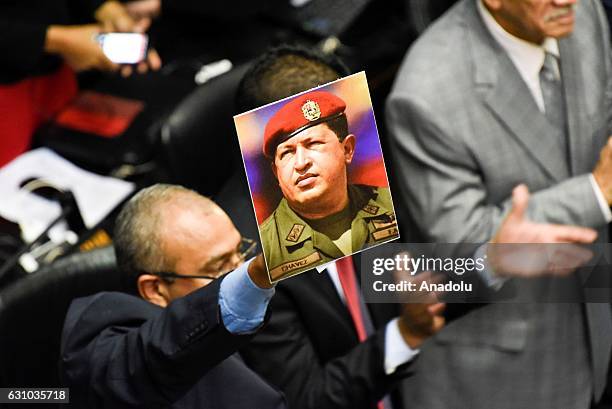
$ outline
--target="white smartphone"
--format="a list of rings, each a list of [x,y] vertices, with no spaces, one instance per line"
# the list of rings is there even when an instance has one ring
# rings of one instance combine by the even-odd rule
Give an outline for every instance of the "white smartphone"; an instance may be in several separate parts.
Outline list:
[[[134,64],[138,63],[146,58],[148,43],[148,35],[139,33],[113,33],[98,34],[97,39],[100,44],[105,55],[113,62],[119,64]]]

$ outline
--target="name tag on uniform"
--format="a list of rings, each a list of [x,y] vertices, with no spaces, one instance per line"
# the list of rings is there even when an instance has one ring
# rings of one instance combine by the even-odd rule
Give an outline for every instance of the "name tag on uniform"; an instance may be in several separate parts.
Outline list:
[[[287,262],[276,267],[270,271],[270,277],[274,280],[294,270],[302,269],[310,265],[314,264],[318,262],[322,259],[318,251],[316,251],[311,254],[305,257],[300,259]]]
[[[377,241],[389,238],[389,237],[398,236],[399,234],[397,227],[392,227],[372,233],[372,237]]]

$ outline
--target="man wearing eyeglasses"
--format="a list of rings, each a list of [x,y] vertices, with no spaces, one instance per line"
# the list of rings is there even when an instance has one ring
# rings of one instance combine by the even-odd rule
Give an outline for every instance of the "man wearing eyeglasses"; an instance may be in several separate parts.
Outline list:
[[[132,295],[121,293],[102,293],[75,300],[68,311],[62,336],[61,370],[65,385],[71,388],[71,407],[100,408],[170,407],[175,408],[286,408],[283,395],[250,370],[234,352],[247,343],[264,323],[268,303],[275,291],[268,280],[262,257],[244,262],[254,251],[254,242],[242,237],[224,211],[209,199],[182,187],[169,185],[156,185],[141,191],[126,204],[117,218],[115,229],[115,247],[119,266],[124,273],[126,288]]]

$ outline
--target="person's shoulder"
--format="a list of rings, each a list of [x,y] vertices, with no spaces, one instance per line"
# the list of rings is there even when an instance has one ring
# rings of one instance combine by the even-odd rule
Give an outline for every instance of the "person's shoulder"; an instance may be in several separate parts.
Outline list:
[[[349,185],[360,194],[358,195],[365,197],[369,199],[377,200],[390,201],[390,188],[382,186],[377,186],[361,184]]]
[[[275,210],[261,223],[259,227],[261,236],[262,236],[262,241],[266,241],[271,240],[277,235],[277,215],[280,203]]]
[[[77,298],[72,302],[71,307],[77,308],[90,307],[103,307],[109,304],[130,304],[147,302],[140,298],[130,294],[119,292],[101,292],[88,296]]]
[[[129,327],[143,322],[160,314],[161,308],[133,295],[117,292],[101,292],[90,296],[78,298],[72,301],[65,318],[64,327],[62,332],[64,343],[72,345],[71,343],[93,338],[99,335],[102,331],[111,326],[122,326]]]
[[[384,212],[392,212],[393,207],[389,188],[369,185],[357,184],[349,185],[349,192],[353,206],[366,212],[373,215],[379,212],[379,210],[384,210]]]
[[[269,231],[273,228],[275,228],[275,216],[277,209],[275,209],[259,226],[260,230],[263,234],[264,231],[268,232]]]
[[[605,15],[605,9],[604,7],[605,1],[597,0],[582,0],[576,4],[575,9],[579,19],[581,13],[588,13],[589,16],[601,15]]]
[[[469,15],[473,16],[476,10],[475,0],[463,0],[456,4],[442,16],[431,24],[411,46],[402,63],[395,81],[390,98],[406,94],[412,98],[427,100],[434,98],[439,101],[441,94],[456,92],[453,87],[462,87],[466,81],[458,81],[458,78],[470,76],[469,67],[470,50],[468,44],[468,32],[473,30],[469,22]]]
[[[278,259],[281,252],[280,247],[279,230],[278,232],[279,227],[277,217],[282,203],[277,206],[277,207],[263,223],[259,226],[262,246],[268,263],[271,263]]]
[[[391,195],[389,187],[373,187],[373,198],[374,202],[382,208],[388,211],[393,211],[393,207]]]
[[[376,187],[375,186],[374,191],[376,195],[376,201],[386,204],[390,205],[391,203],[391,198],[390,189],[387,187]]]
[[[466,26],[466,14],[470,12],[472,7],[476,8],[474,5],[468,4],[468,1],[475,2],[475,0],[462,0],[456,4],[443,15],[432,23],[414,42],[411,46],[406,58],[405,64],[407,63],[415,67],[428,67],[441,61],[447,61],[455,54],[463,54],[467,50],[456,48],[464,42],[465,30],[471,28]]]
[[[576,20],[574,32],[577,36],[585,35],[608,38],[609,34],[606,12],[603,5],[600,0],[584,0],[576,3]]]
[[[132,319],[136,317],[142,317],[146,319],[156,313],[159,308],[139,297],[125,293],[117,292],[101,292],[90,296],[78,298],[72,301],[68,310],[66,318],[67,323],[73,320],[93,322],[100,321],[120,321]]]

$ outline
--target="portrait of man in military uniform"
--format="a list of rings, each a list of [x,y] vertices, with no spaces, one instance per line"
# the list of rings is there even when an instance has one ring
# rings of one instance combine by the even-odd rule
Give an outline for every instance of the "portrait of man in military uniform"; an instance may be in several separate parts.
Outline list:
[[[284,196],[275,210],[260,226],[262,243],[272,282],[359,251],[367,247],[397,238],[398,231],[389,190],[385,187],[349,184],[347,168],[353,159],[358,136],[350,133],[345,113],[346,103],[336,95],[325,91],[314,91],[302,95],[288,102],[271,117],[265,129],[263,151],[268,160]]]
[[[270,210],[261,217],[261,208],[258,217],[261,241],[272,283],[284,279],[327,263],[399,237],[398,229],[375,126],[372,113],[370,139],[368,143],[365,130],[361,140],[365,149],[374,145],[378,150],[369,153],[377,157],[377,168],[371,172],[381,175],[376,185],[351,180],[350,166],[354,161],[356,148],[360,141],[360,136],[351,132],[347,115],[347,103],[341,96],[333,92],[333,87],[322,87],[279,102],[266,118],[259,153],[262,164],[272,170],[267,182],[282,193],[280,200],[272,202]],[[367,92],[365,74],[352,81],[361,81]],[[241,139],[242,152],[247,144]],[[239,135],[245,132],[237,125]],[[368,174],[367,165],[361,174]],[[258,211],[257,202],[254,198],[256,214]]]

